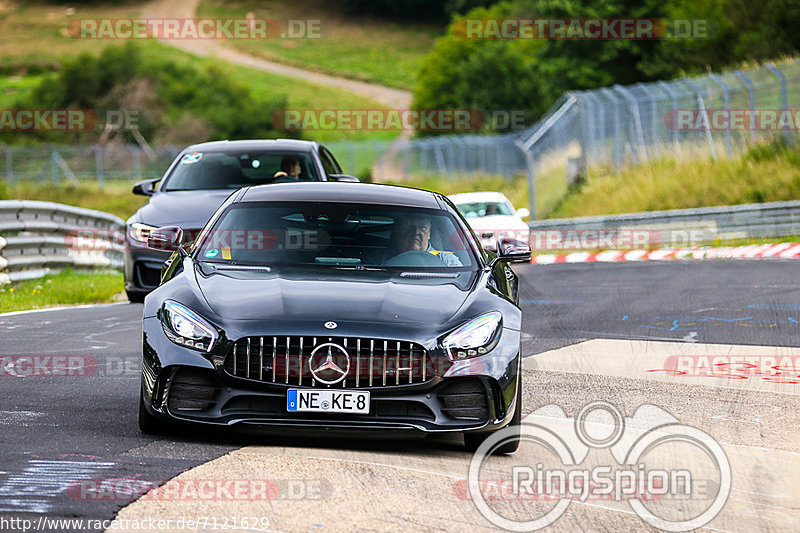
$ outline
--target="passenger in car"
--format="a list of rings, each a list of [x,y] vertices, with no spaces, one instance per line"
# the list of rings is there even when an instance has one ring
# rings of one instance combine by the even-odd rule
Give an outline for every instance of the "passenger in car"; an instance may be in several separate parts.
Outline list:
[[[302,169],[299,159],[295,156],[284,156],[281,161],[281,170],[274,174],[275,182],[286,181],[298,181],[301,173]]]
[[[411,251],[425,251],[441,260],[447,266],[462,266],[461,260],[453,252],[435,249],[431,243],[431,221],[429,217],[415,215],[398,219],[392,232],[391,247],[391,255],[394,256]]]

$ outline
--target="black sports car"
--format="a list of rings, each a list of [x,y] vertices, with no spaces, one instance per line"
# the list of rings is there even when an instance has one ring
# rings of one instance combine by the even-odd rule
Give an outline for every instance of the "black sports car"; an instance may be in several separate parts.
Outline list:
[[[518,306],[517,278],[507,262],[531,260],[527,242],[501,242],[499,255],[484,251],[454,205],[442,195],[415,189],[373,184],[308,183],[259,186],[235,191],[215,213],[192,245],[181,246],[181,228],[160,228],[148,236],[152,248],[179,247],[165,267],[161,285],[145,298],[143,325],[143,365],[139,424],[144,432],[159,432],[174,421],[224,426],[245,425],[282,426],[287,428],[416,430],[425,433],[462,431],[468,448],[476,448],[489,433],[520,421],[521,310]],[[512,452],[518,444],[512,440],[499,451]]]
[[[127,246],[123,249],[125,289],[130,301],[141,302],[146,294],[158,285],[161,266],[170,254],[147,246],[149,232],[158,227],[176,225],[182,227],[186,235],[196,234],[221,204],[234,190],[247,186],[264,184],[303,181],[357,181],[355,177],[344,175],[336,159],[324,146],[308,141],[279,139],[264,140],[216,141],[189,146],[178,155],[165,173],[164,177],[141,181],[134,186],[132,192],[153,197],[127,221]]]

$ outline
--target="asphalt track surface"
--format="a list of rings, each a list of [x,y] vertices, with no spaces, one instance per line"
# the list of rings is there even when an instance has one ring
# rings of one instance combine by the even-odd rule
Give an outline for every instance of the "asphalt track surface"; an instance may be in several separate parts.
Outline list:
[[[142,436],[137,427],[141,305],[122,304],[0,316],[0,358],[73,356],[97,366],[84,376],[0,376],[0,531],[23,531],[12,519],[69,518],[107,520],[116,516],[132,518],[198,515],[211,508],[221,516],[267,516],[270,529],[291,531],[392,530],[496,530],[468,501],[457,496],[472,456],[461,450],[458,438],[414,439],[401,441],[321,439],[200,431],[165,437]],[[521,277],[521,304],[524,310],[524,413],[555,403],[571,415],[593,400],[609,401],[629,415],[640,405],[653,404],[724,442],[734,470],[734,491],[724,511],[707,527],[721,531],[797,531],[800,527],[800,492],[794,483],[800,473],[800,418],[796,385],[758,382],[755,377],[725,380],[715,378],[669,379],[648,372],[658,367],[661,356],[706,345],[706,350],[787,350],[800,344],[800,262],[779,260],[666,263],[577,264],[515,267]],[[258,468],[284,490],[295,480],[316,481],[316,497],[275,498],[264,508],[253,502],[149,502],[116,491],[99,498],[91,489],[97,480],[134,480],[159,485],[184,472],[206,478],[219,477],[219,469],[242,477]],[[591,504],[571,507],[553,527],[564,530],[611,531],[645,529],[643,522],[629,511]],[[98,531],[102,528],[52,527],[46,531]],[[421,503],[444,494],[434,509]],[[209,527],[194,527],[194,531],[214,531]]]

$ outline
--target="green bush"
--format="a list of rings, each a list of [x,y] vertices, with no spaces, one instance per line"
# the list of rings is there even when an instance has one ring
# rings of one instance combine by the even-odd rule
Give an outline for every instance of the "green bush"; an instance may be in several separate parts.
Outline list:
[[[475,7],[492,5],[499,0],[438,0],[434,1],[428,0],[338,0],[340,7],[346,12],[354,14],[365,14],[396,18],[407,18],[434,20],[443,19],[452,14],[463,13]]]
[[[426,58],[421,68],[414,94],[413,107],[417,109],[467,109],[481,111],[486,116],[491,116],[492,111],[524,111],[528,116],[529,121],[543,112],[550,103],[542,101],[542,80],[535,75],[535,56],[538,49],[544,46],[544,42],[536,40],[480,40],[463,38],[461,25],[456,22],[448,29],[448,34],[437,41],[433,51]],[[516,15],[510,3],[504,2],[489,9],[477,8],[466,14],[467,18],[502,18]],[[485,131],[491,132],[496,131],[493,124],[485,124]]]
[[[105,110],[137,110],[137,127],[146,139],[179,144],[214,139],[232,139],[254,137],[274,137],[279,133],[270,122],[273,112],[287,107],[285,95],[266,101],[256,101],[247,85],[234,81],[227,70],[213,65],[197,66],[192,62],[182,62],[166,59],[157,54],[145,54],[140,46],[129,43],[122,46],[108,46],[97,56],[83,54],[65,64],[60,72],[43,80],[33,92],[29,102],[20,103],[18,107],[52,109],[72,108],[96,110],[102,122]],[[77,143],[83,135],[89,143],[97,139],[97,131],[69,133]],[[41,141],[57,137],[59,142],[64,142],[64,132],[38,132]],[[296,133],[281,132],[281,136],[297,136]]]
[[[533,118],[540,117],[565,91],[594,89],[619,84],[625,85],[721,70],[749,61],[764,61],[798,53],[800,49],[800,4],[795,0],[765,0],[761,2],[744,2],[733,0],[588,0],[582,1],[526,0],[508,0],[489,7],[472,9],[465,18],[499,19],[504,18],[527,19],[658,19],[707,22],[707,37],[642,40],[610,39],[606,40],[466,39],[462,34],[465,25],[458,16],[424,61],[414,92],[414,105],[418,108],[454,108],[524,110]]]
[[[4,180],[0,180],[0,200],[4,200],[9,199],[8,194],[8,190],[6,182]]]

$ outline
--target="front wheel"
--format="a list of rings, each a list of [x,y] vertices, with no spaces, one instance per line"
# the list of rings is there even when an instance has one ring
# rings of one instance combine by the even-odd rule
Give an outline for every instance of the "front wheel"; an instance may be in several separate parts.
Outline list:
[[[500,430],[496,431],[506,431],[510,429],[514,433],[505,439],[503,444],[495,448],[492,453],[495,455],[508,454],[514,453],[519,448],[520,440],[520,426],[522,415],[522,389],[520,384],[517,391],[517,398],[515,404],[515,411],[509,424]],[[471,432],[464,433],[465,448],[472,452],[476,451],[485,440],[495,433],[493,432],[485,432],[479,433]]]

